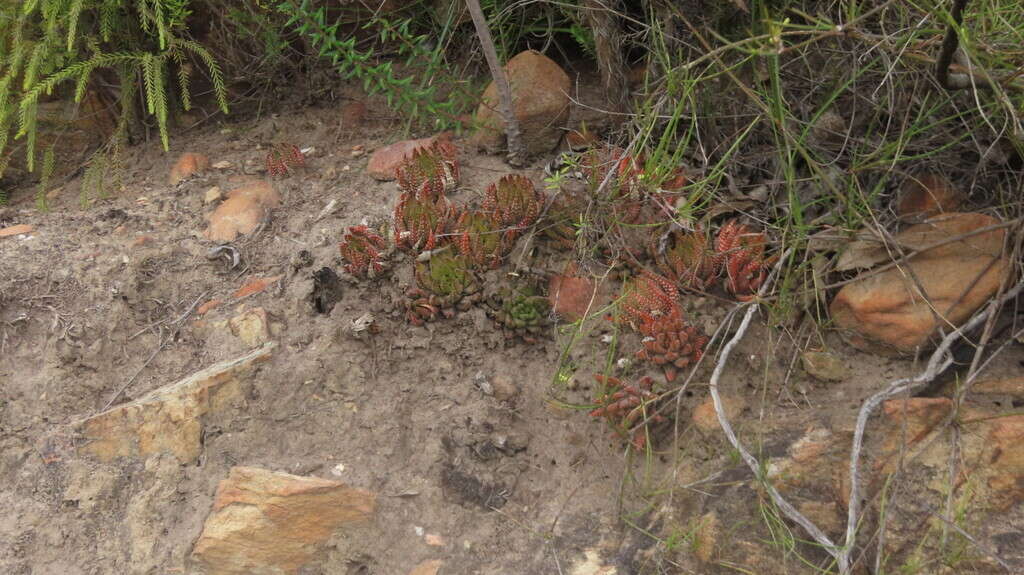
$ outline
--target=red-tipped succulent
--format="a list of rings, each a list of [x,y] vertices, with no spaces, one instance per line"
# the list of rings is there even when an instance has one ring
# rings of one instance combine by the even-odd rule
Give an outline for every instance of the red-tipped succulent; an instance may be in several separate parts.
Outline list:
[[[486,212],[467,210],[460,215],[455,225],[454,242],[460,254],[470,259],[475,265],[496,268],[500,265],[502,258],[508,247],[505,236],[501,230],[501,224],[493,215]]]
[[[444,195],[433,196],[407,191],[400,196],[394,212],[394,224],[395,242],[398,247],[415,251],[433,249],[437,244],[438,236],[444,233],[453,216],[453,208]]]
[[[346,263],[344,267],[347,272],[358,277],[373,276],[383,271],[383,264],[381,251],[385,249],[387,244],[383,237],[371,230],[366,226],[353,226],[348,228],[339,247],[342,256]]]
[[[667,382],[674,381],[679,371],[699,361],[709,338],[695,327],[687,324],[683,318],[682,309],[676,306],[666,314],[655,318],[652,322],[645,324],[641,330],[643,348],[637,352],[636,357],[641,360],[649,361],[661,367]]]
[[[654,323],[658,318],[670,315],[677,307],[678,290],[672,282],[661,276],[644,269],[641,275],[625,286],[625,293],[619,302],[619,306],[623,313],[623,317],[643,334],[646,326]]]
[[[421,146],[405,157],[396,169],[396,177],[399,187],[404,191],[425,195],[435,198],[456,189],[459,179],[459,169],[454,145],[448,141],[439,139],[429,146]]]
[[[291,169],[305,166],[305,157],[297,146],[290,144],[277,144],[271,148],[270,152],[266,155],[266,166],[268,175],[272,177],[280,175],[287,175]]]
[[[489,186],[486,191],[486,196],[483,206],[484,211],[488,212],[507,229],[505,234],[508,241],[513,241],[526,228],[535,223],[545,203],[545,195],[535,187],[529,179],[521,175],[509,174]]]
[[[726,271],[726,289],[741,301],[747,301],[755,297],[766,277],[768,263],[765,259],[766,236],[762,233],[753,231],[747,225],[732,219],[720,228],[716,242],[717,255]]]
[[[647,424],[631,429],[638,424],[645,421],[649,423],[661,423],[667,419],[656,413],[656,405],[661,397],[652,391],[653,380],[649,377],[642,378],[635,384],[627,384],[616,378],[595,374],[596,381],[605,387],[605,391],[598,400],[598,407],[589,413],[594,417],[604,417],[622,434],[627,436],[634,447],[641,450],[647,445],[648,428]]]
[[[716,255],[711,249],[708,237],[702,230],[686,231],[677,229],[662,237],[651,248],[652,255],[660,271],[681,287],[703,290],[718,277],[720,263]]]

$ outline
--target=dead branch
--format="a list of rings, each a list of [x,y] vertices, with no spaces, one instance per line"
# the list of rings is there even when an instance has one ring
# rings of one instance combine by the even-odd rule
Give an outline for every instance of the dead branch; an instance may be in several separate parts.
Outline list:
[[[522,140],[520,129],[514,113],[512,93],[507,78],[499,61],[492,37],[485,17],[480,6],[479,0],[465,0],[472,19],[499,96],[498,109],[504,120],[508,149],[507,161],[514,167],[525,166],[527,153],[525,145]]]

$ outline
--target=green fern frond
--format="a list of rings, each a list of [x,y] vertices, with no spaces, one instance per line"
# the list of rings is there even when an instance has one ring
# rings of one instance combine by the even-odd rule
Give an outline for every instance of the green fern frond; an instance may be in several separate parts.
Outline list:
[[[176,51],[171,54],[177,65],[177,71],[180,95],[183,109],[187,111],[191,109],[191,104],[189,87],[190,77],[190,70],[185,61],[180,51]]]
[[[67,49],[70,52],[73,48],[79,20],[86,0],[71,0],[71,4],[67,11],[68,16]]]
[[[228,114],[228,104],[227,91],[222,72],[216,60],[204,47],[193,41],[189,40],[175,39],[171,45],[171,49],[184,49],[189,51],[196,55],[203,63],[209,72],[215,95],[217,99],[219,107],[224,114]]]

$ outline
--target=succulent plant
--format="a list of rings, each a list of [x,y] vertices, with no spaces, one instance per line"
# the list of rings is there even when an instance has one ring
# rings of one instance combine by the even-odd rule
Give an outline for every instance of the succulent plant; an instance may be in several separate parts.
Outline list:
[[[432,250],[436,245],[438,236],[444,233],[453,215],[453,208],[445,196],[441,195],[434,197],[422,195],[407,190],[400,197],[394,212],[395,243],[399,248],[415,250]]]
[[[470,261],[463,256],[445,251],[433,254],[429,260],[416,263],[415,268],[416,287],[411,288],[407,293],[409,300],[407,304],[407,319],[415,325],[421,325],[425,322],[434,320],[439,316],[450,318],[458,311],[464,311],[479,299],[479,287],[470,267]]]
[[[658,423],[666,421],[665,417],[655,413],[660,396],[652,391],[653,381],[650,377],[644,377],[635,384],[627,384],[616,378],[594,374],[595,380],[605,388],[597,402],[599,406],[589,413],[594,417],[605,417],[619,433],[627,437],[635,448],[642,450],[647,444],[647,438],[649,429],[647,424],[631,429],[641,422]]]
[[[435,198],[455,189],[459,179],[459,171],[454,145],[448,141],[439,139],[429,146],[422,146],[415,149],[403,159],[396,169],[396,178],[401,190]]]
[[[290,170],[290,168],[305,166],[305,160],[304,156],[297,146],[289,144],[277,144],[271,148],[270,152],[266,155],[266,167],[269,176],[286,175]]]
[[[766,238],[763,233],[752,231],[747,225],[731,219],[719,231],[716,241],[717,257],[721,258],[726,272],[725,288],[742,302],[754,298],[767,274],[765,256]]]
[[[494,310],[493,314],[494,319],[513,335],[519,337],[528,343],[535,343],[546,327],[551,324],[551,307],[547,296],[541,294],[537,288],[532,285],[528,285],[519,289],[510,289],[496,295],[492,300],[491,305]]]
[[[365,226],[350,226],[344,235],[344,239],[339,245],[340,252],[346,263],[344,267],[347,272],[357,277],[374,276],[384,270],[381,251],[385,249],[387,245],[385,239]]]
[[[676,229],[652,244],[650,251],[660,271],[680,287],[703,290],[717,278],[721,262],[719,257],[710,249],[708,236],[701,230],[688,231]]]
[[[481,211],[473,211],[467,210],[460,215],[454,229],[455,244],[460,254],[465,256],[478,266],[484,266],[495,268],[501,263],[501,258],[510,246],[501,230],[501,223],[491,214]]]
[[[674,381],[679,370],[699,361],[709,338],[693,326],[687,324],[684,320],[681,308],[675,306],[666,314],[658,317],[643,326],[641,330],[643,348],[636,353],[636,357],[641,360],[649,361],[661,367],[667,382]]]
[[[658,318],[670,315],[677,309],[678,290],[672,282],[667,279],[645,269],[639,276],[624,286],[624,294],[619,301],[619,307],[623,313],[622,317],[634,326],[642,334],[645,330],[645,326],[653,323]]]
[[[507,241],[513,241],[526,228],[535,223],[545,203],[545,197],[542,191],[537,190],[529,179],[521,175],[509,174],[487,187],[483,209],[493,215],[504,227],[508,228],[505,234]]]

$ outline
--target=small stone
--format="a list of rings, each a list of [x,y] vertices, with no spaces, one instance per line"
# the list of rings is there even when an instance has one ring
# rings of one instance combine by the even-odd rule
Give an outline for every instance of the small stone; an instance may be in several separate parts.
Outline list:
[[[232,333],[250,347],[256,347],[270,341],[271,337],[268,318],[266,312],[263,308],[254,308],[234,317],[229,320],[229,326]]]
[[[444,563],[442,560],[436,559],[425,561],[417,565],[408,575],[438,575],[440,569]]]
[[[806,372],[818,379],[824,381],[841,381],[845,379],[847,375],[847,370],[841,359],[832,353],[825,351],[805,351],[801,357],[803,367]]]
[[[619,571],[614,565],[608,565],[601,559],[600,552],[594,548],[589,548],[583,551],[583,558],[572,565],[569,571],[569,575],[618,575]]]
[[[132,242],[132,247],[140,247],[147,244],[154,242],[156,240],[151,236],[143,235],[135,238]]]
[[[207,239],[219,242],[232,242],[240,235],[252,233],[269,215],[269,211],[279,204],[280,198],[269,181],[259,180],[247,184],[228,193],[226,198],[209,217],[209,224],[205,234]]]
[[[206,314],[206,313],[222,304],[222,300],[218,299],[212,299],[200,305],[196,310],[196,316],[202,316]]]
[[[355,149],[350,152],[350,156],[353,158],[358,158],[364,156],[366,152],[360,149]]]
[[[694,410],[691,417],[694,424],[702,431],[706,433],[716,432],[720,430],[720,426],[714,404],[713,399],[709,396],[705,401]],[[721,398],[728,420],[735,426],[737,418],[745,407],[745,401],[741,398],[737,396],[723,396]]]
[[[232,294],[233,299],[242,299],[262,292],[275,283],[281,280],[285,276],[281,275],[277,275],[266,278],[253,278],[248,281],[241,287]]]
[[[212,167],[216,169],[223,170],[231,168],[233,166],[232,162],[226,160],[222,160],[213,164]]]
[[[7,237],[31,233],[34,228],[32,225],[24,224],[20,224],[0,229],[0,237]]]
[[[938,174],[927,173],[915,177],[911,177],[905,180],[901,187],[896,210],[898,217],[904,221],[920,221],[939,214],[958,211],[964,202],[963,196],[955,186],[946,178]]]
[[[602,309],[608,302],[607,294],[590,278],[568,274],[553,275],[549,281],[549,298],[553,312],[560,317],[569,322],[575,322],[584,318],[588,313],[592,314]]]
[[[430,546],[442,547],[446,545],[445,539],[441,536],[436,534],[427,533],[424,536],[425,543]]]
[[[490,396],[494,394],[494,391],[491,383],[483,372],[477,372],[473,377],[473,383],[483,394]]]
[[[182,153],[171,169],[168,180],[171,185],[175,185],[187,178],[204,171],[209,168],[209,160],[205,155],[194,153]]]
[[[511,378],[501,375],[493,377],[490,383],[492,389],[492,393],[495,398],[500,401],[507,401],[518,395],[519,390]]]
[[[222,193],[220,187],[217,186],[213,186],[206,191],[204,198],[204,203],[208,205],[214,203],[218,201],[222,198]]]

